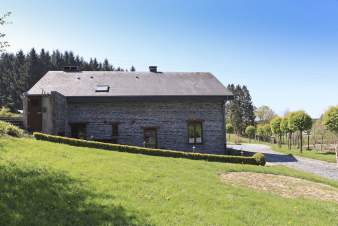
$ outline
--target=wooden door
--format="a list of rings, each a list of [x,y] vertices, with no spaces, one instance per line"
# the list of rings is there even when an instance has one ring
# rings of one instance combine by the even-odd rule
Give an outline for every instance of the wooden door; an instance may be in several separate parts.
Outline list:
[[[145,128],[144,131],[144,146],[150,148],[157,148],[157,129],[155,128]]]
[[[28,100],[27,124],[28,130],[32,132],[34,131],[41,132],[42,130],[42,109],[41,96],[36,96],[38,97],[29,97]]]

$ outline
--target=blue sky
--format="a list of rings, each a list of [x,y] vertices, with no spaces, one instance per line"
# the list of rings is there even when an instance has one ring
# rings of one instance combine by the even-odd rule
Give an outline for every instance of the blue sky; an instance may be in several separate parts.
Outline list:
[[[287,110],[305,109],[312,117],[319,117],[328,106],[338,104],[338,0],[314,0],[272,0],[194,1],[146,1],[137,0],[131,1],[103,1],[49,0],[33,1],[1,0],[1,13],[12,10],[11,23],[6,26],[7,39],[12,44],[8,51],[15,52],[20,49],[27,51],[32,47],[36,48],[71,50],[87,59],[94,56],[101,60],[107,58],[115,65],[126,67],[135,66],[138,71],[145,71],[149,65],[158,65],[161,71],[208,71],[216,75],[223,84],[236,83],[248,85],[255,106],[268,105],[278,114],[282,114]]]

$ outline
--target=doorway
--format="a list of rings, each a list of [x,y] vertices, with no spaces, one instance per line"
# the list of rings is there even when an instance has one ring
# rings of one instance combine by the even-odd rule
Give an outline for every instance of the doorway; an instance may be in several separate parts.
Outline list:
[[[144,131],[144,146],[148,148],[157,148],[158,145],[157,140],[157,129],[155,128],[145,128]]]
[[[42,109],[41,96],[30,96],[32,97],[28,97],[28,101],[27,122],[27,127],[30,132],[41,132],[42,130]]]

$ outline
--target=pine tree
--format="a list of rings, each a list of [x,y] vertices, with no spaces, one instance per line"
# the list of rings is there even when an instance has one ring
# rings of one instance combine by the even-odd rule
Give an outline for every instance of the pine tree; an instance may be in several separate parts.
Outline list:
[[[241,105],[243,117],[243,127],[245,128],[251,125],[255,125],[255,120],[254,107],[252,101],[251,96],[249,91],[245,85],[243,85],[241,91],[242,89],[242,101]]]

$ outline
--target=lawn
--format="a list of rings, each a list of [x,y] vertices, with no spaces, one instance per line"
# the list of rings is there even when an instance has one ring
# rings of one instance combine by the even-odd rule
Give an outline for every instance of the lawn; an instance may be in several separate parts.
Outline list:
[[[337,225],[338,219],[338,204],[334,202],[300,198],[285,198],[278,195],[266,192],[259,192],[246,187],[236,186],[221,181],[220,174],[226,172],[257,172],[287,175],[327,184],[338,188],[338,182],[325,179],[281,166],[271,166],[267,167],[235,164],[218,163],[195,160],[148,156],[76,147],[31,139],[0,138],[0,225],[188,225]]]
[[[303,149],[303,154],[302,152],[301,154],[299,149],[292,148],[291,150],[288,149],[286,145],[282,145],[282,147],[280,147],[276,144],[271,145],[270,143],[270,145],[274,151],[275,149],[275,151],[287,154],[291,154],[297,156],[305,157],[315,159],[333,163],[336,163],[336,157],[335,153],[331,152],[322,152],[314,150],[306,150],[306,148]]]

